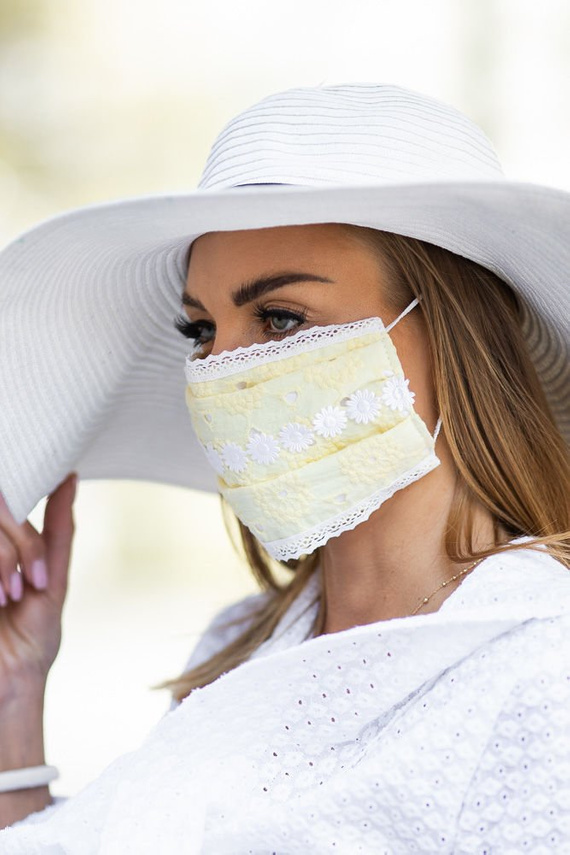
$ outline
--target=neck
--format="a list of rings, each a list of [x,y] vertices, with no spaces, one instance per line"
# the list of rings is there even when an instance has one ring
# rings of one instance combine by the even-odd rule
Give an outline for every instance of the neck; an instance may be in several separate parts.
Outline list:
[[[435,592],[437,588],[474,562],[452,563],[446,555],[444,543],[446,521],[451,506],[455,484],[455,471],[451,457],[440,438],[437,450],[442,464],[425,476],[397,493],[357,527],[329,540],[322,550],[321,567],[323,585],[324,633],[337,632],[354,626],[411,615],[425,597],[431,598],[419,609],[418,614],[436,611],[468,573]],[[476,551],[494,545],[492,516],[480,505],[473,517],[473,543]],[[508,540],[506,532],[500,529],[501,539]]]

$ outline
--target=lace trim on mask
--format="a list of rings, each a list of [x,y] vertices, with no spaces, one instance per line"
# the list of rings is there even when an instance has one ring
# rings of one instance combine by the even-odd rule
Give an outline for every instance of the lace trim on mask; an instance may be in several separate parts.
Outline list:
[[[399,490],[414,482],[440,464],[439,458],[432,452],[429,456],[404,474],[389,487],[377,491],[348,510],[339,514],[301,534],[263,544],[268,553],[276,559],[283,561],[303,555],[312,553],[318,547],[323,545],[332,537],[338,536],[345,531],[354,529],[357,525],[368,519],[373,512],[378,509],[383,502],[390,498]]]
[[[333,343],[349,340],[365,333],[375,331],[382,332],[386,330],[381,319],[375,316],[352,322],[312,327],[306,330],[301,330],[284,339],[258,343],[245,347],[239,347],[200,359],[195,358],[201,347],[196,345],[186,357],[185,368],[185,375],[188,383],[218,379],[240,372],[258,365],[276,361],[299,353],[313,350],[327,344],[329,340]]]

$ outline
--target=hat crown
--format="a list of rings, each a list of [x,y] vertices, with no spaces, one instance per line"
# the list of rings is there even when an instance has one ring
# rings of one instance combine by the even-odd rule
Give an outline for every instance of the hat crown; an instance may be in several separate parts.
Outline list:
[[[397,86],[372,83],[356,83],[330,86],[294,88],[268,96],[236,116],[225,125],[214,142],[198,185],[199,189],[221,189],[243,185],[272,183],[317,186],[329,185],[388,184],[416,182],[491,180],[503,179],[503,171],[491,142],[478,126],[458,110],[431,97]]]

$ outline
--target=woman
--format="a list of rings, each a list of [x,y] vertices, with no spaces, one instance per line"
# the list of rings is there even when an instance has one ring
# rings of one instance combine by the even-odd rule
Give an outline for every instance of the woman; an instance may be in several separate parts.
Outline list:
[[[569,518],[570,334],[567,317],[568,195],[506,181],[484,134],[454,109],[394,86],[352,85],[286,91],[265,99],[228,123],[214,144],[198,192],[178,198],[134,200],[77,211],[35,229],[0,255],[0,269],[11,286],[6,337],[33,297],[29,272],[41,264],[54,328],[73,287],[83,289],[69,305],[89,328],[89,349],[83,349],[64,321],[63,344],[37,344],[38,389],[49,385],[53,410],[42,415],[55,462],[29,441],[17,460],[3,453],[1,526],[5,551],[2,580],[21,562],[25,589],[0,611],[6,720],[2,747],[5,770],[42,765],[41,698],[57,648],[72,534],[73,479],[67,479],[50,495],[42,536],[23,521],[42,490],[49,492],[71,468],[83,476],[143,477],[211,489],[204,466],[211,467],[226,511],[232,512],[261,592],[227,608],[212,622],[180,677],[167,682],[174,703],[138,750],[120,757],[78,795],[50,804],[49,775],[0,794],[2,852],[228,852],[553,852],[570,847],[568,795],[570,668],[570,522]],[[173,362],[163,329],[173,293],[183,310],[174,323],[192,347],[185,366],[185,396],[194,435],[180,433],[179,388],[170,382]],[[4,449],[23,445],[14,386]],[[32,562],[43,555],[48,565],[47,589],[33,588]],[[74,357],[79,387],[61,367],[62,351]],[[189,470],[180,473],[181,453],[194,441]],[[86,413],[77,425],[69,408],[75,402]]]

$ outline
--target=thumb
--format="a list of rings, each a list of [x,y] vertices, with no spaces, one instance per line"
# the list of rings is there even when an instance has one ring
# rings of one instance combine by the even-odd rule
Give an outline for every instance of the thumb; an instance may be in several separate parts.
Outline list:
[[[65,591],[67,587],[67,577],[75,526],[73,515],[73,503],[76,493],[77,473],[70,473],[64,481],[49,495],[44,514],[44,523],[42,535],[45,543],[48,574],[48,588],[59,591]]]

